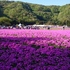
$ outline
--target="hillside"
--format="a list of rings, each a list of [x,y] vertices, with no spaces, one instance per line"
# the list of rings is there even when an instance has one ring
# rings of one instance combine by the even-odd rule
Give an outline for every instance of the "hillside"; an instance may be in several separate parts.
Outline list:
[[[45,25],[50,24],[57,25],[55,24],[62,25],[66,25],[70,26],[70,4],[68,4],[61,6],[54,6],[56,5],[51,6],[47,6],[35,4],[28,3],[22,2],[16,1],[18,2],[10,1],[0,1],[0,25],[17,25],[19,23],[23,23],[21,24],[26,25],[41,24],[47,24]]]

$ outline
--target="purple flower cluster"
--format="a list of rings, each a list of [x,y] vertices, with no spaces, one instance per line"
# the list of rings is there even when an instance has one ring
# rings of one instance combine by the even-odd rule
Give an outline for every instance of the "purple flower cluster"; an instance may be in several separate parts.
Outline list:
[[[70,35],[69,37],[67,33],[67,36],[66,34],[62,34],[58,31],[59,32],[53,31],[33,31],[33,29],[30,33],[29,30],[26,30],[26,33],[23,29],[22,31],[17,31],[15,34],[14,31],[10,34],[7,30],[7,33],[5,33],[2,31],[1,30],[0,37],[1,35],[0,39],[0,70],[70,70],[70,47],[69,42],[70,44],[70,37],[69,39]],[[2,36],[3,33],[4,36]],[[5,36],[8,35],[7,37]],[[12,36],[9,35],[14,35]],[[68,32],[69,34],[69,31]],[[4,35],[5,34],[7,35]]]

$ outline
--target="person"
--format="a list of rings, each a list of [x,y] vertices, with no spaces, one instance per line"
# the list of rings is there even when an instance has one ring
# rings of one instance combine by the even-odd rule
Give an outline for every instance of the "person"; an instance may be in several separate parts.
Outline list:
[[[50,28],[51,27],[48,27],[48,31]]]
[[[18,26],[20,29],[22,27],[20,22]]]
[[[65,26],[63,26],[63,31],[65,28]]]

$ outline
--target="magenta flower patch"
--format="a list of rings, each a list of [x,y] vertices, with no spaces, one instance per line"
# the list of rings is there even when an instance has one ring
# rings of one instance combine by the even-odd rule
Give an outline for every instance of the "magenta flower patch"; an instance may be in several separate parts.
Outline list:
[[[50,30],[51,31],[45,30],[44,31],[42,30],[18,30],[14,29],[16,30],[0,30],[0,70],[70,70],[70,31],[66,30],[60,30],[58,31],[54,30],[56,31]]]

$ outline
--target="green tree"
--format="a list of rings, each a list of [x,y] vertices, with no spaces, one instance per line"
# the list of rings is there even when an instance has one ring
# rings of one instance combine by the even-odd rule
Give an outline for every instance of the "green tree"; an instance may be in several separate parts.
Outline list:
[[[69,25],[70,23],[70,5],[65,5],[67,6],[63,6],[60,13],[59,12],[58,19],[61,23],[61,25]]]
[[[11,19],[10,19],[6,17],[0,17],[0,25],[8,25],[6,26],[11,25]]]

